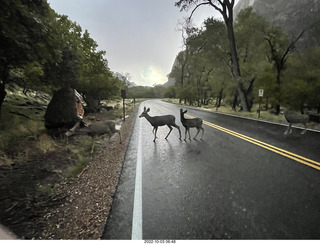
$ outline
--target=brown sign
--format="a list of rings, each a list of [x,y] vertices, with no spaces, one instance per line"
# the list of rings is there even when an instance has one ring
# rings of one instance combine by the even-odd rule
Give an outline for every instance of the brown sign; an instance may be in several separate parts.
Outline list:
[[[121,90],[121,96],[124,100],[126,97],[126,90]]]

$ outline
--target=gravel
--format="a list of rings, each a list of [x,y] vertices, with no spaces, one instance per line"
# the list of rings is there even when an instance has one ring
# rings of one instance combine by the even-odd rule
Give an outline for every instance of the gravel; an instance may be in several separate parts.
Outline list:
[[[99,146],[96,146],[96,153],[92,158],[91,162],[87,168],[70,184],[63,186],[63,199],[59,205],[45,214],[42,218],[37,219],[37,223],[46,225],[41,233],[36,234],[32,239],[38,239],[57,240],[61,239],[68,240],[95,240],[100,239],[109,216],[113,199],[121,173],[123,163],[130,139],[136,118],[136,115],[139,107],[137,104],[130,112],[128,118],[121,124],[121,132],[123,140],[122,144],[119,144],[119,139],[117,134],[111,138],[111,140],[106,139],[101,141]]]

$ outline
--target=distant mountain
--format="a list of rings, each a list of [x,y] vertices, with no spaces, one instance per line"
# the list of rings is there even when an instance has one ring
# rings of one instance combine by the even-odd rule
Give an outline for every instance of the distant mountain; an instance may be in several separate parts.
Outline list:
[[[235,20],[240,11],[245,8],[252,7],[254,11],[263,17],[268,21],[273,24],[278,25],[282,27],[285,33],[291,36],[298,36],[305,29],[305,33],[299,43],[301,47],[308,47],[318,45],[316,41],[312,39],[308,31],[310,27],[320,15],[320,0],[240,0],[234,8],[234,14]]]
[[[165,87],[168,87],[174,85],[176,81],[174,80],[176,79],[172,78],[168,77],[168,81],[162,85]],[[180,66],[179,65],[177,58],[178,57],[176,57],[173,64],[171,71],[176,67]]]
[[[169,77],[167,82],[163,84],[164,88],[165,86],[166,88],[175,84],[175,80],[176,79],[172,78]]]

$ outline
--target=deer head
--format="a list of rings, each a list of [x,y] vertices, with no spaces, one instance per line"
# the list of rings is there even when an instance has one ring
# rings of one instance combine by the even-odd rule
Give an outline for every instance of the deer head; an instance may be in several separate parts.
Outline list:
[[[180,110],[180,115],[183,116],[184,116],[185,113],[187,113],[187,110],[183,111],[182,107]]]
[[[147,114],[150,110],[150,108],[146,109],[146,107],[144,107],[144,110],[139,117],[139,118],[146,117]]]

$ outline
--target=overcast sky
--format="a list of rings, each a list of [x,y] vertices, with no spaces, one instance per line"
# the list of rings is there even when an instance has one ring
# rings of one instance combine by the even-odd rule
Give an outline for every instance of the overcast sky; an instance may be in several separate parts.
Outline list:
[[[129,73],[131,77],[131,81],[138,85],[149,86],[156,84],[164,84],[167,80],[167,76],[170,72],[175,58],[178,52],[182,50],[182,41],[181,32],[177,31],[179,24],[184,18],[189,16],[191,12],[180,12],[179,8],[174,6],[175,0],[48,0],[49,4],[57,13],[69,16],[69,19],[75,22],[81,26],[83,30],[87,29],[93,39],[97,42],[99,50],[105,50],[110,69],[114,72],[124,73]],[[211,7],[203,6],[196,11],[193,18],[193,23],[200,27],[204,19],[211,16],[215,16],[220,18],[220,14]]]

